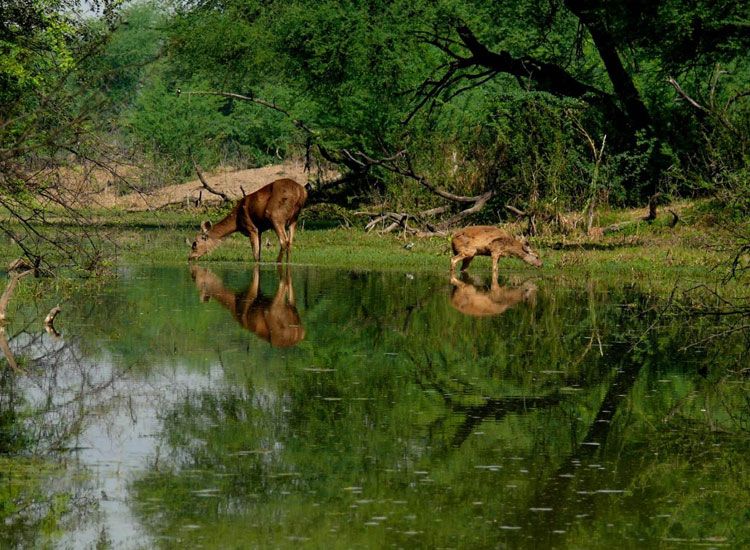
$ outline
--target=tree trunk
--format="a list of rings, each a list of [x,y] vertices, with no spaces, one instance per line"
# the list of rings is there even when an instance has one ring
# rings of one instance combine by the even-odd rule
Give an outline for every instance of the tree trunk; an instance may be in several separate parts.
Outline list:
[[[589,32],[605,67],[616,96],[626,112],[631,129],[632,145],[637,145],[635,133],[642,131],[645,137],[653,140],[653,148],[649,154],[645,177],[648,184],[640,188],[635,180],[627,183],[628,192],[637,191],[641,199],[657,192],[658,183],[667,165],[667,160],[662,151],[662,140],[658,134],[651,115],[633,81],[621,60],[613,36],[606,28],[606,23],[598,12],[603,8],[597,0],[564,0],[565,7],[579,19]]]
[[[596,12],[598,2],[592,2],[588,0],[565,0],[565,6],[576,16],[589,32],[605,67],[616,95],[623,106],[635,130],[645,129],[653,131],[652,118],[630,76],[626,70],[618,53],[613,37],[606,29],[606,25]]]
[[[562,67],[529,56],[515,57],[506,51],[494,52],[481,43],[468,27],[459,25],[456,29],[463,45],[470,53],[470,57],[462,57],[447,48],[441,48],[456,60],[449,70],[449,74],[467,70],[473,67],[483,67],[495,72],[513,75],[533,82],[534,88],[560,96],[577,98],[597,108],[613,127],[613,136],[619,137],[620,147],[631,151],[638,147],[637,133],[642,134],[653,148],[650,152],[645,174],[636,174],[632,180],[624,183],[633,200],[644,199],[656,192],[657,184],[666,166],[665,159],[661,151],[661,143],[655,129],[651,115],[620,57],[613,37],[589,0],[564,0],[566,8],[578,18],[590,33],[614,90],[614,96],[576,78]],[[448,82],[455,82],[455,77],[440,80],[427,91],[428,96],[436,96]]]

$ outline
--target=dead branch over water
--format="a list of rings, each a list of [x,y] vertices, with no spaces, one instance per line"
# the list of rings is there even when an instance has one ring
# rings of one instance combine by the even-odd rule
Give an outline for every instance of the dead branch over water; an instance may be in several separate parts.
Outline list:
[[[26,276],[32,274],[35,269],[24,260],[20,259],[11,263],[9,267],[10,280],[9,281],[0,297],[0,347],[11,369],[20,372],[24,372],[18,365],[12,352],[9,345],[4,327],[7,316],[7,307],[12,295],[20,280]]]

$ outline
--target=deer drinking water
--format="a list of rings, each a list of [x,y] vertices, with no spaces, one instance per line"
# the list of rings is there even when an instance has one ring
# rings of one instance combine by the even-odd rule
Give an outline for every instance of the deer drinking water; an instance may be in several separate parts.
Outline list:
[[[516,238],[504,231],[494,226],[469,226],[458,231],[453,235],[451,244],[454,255],[451,259],[451,275],[455,275],[455,268],[458,262],[462,262],[461,271],[465,271],[475,256],[491,256],[493,280],[497,280],[498,270],[498,262],[501,257],[514,256],[536,267],[542,267],[542,262],[537,253],[533,251],[525,240]]]
[[[279,238],[280,248],[277,263],[281,263],[284,252],[288,263],[299,214],[307,198],[307,190],[292,179],[279,179],[240,199],[226,217],[213,225],[208,221],[201,222],[201,229],[192,243],[188,260],[195,260],[217,247],[225,237],[235,232],[239,232],[250,238],[255,262],[260,261],[261,245],[260,237],[263,231],[273,228]]]

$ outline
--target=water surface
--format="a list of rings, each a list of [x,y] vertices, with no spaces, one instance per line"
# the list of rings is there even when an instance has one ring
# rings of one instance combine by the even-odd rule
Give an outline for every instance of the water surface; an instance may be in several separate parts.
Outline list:
[[[449,281],[445,275],[343,271],[297,266],[288,271],[206,263],[195,267],[129,267],[99,293],[82,293],[64,304],[53,335],[41,329],[47,303],[18,309],[5,337],[28,376],[2,375],[0,443],[0,502],[6,502],[0,546],[153,548],[158,547],[556,547],[726,545],[750,544],[749,385],[741,370],[743,341],[714,338],[698,345],[711,329],[679,317],[660,316],[663,303],[632,283],[612,286],[595,280],[572,281],[506,276],[492,288],[480,277]]]

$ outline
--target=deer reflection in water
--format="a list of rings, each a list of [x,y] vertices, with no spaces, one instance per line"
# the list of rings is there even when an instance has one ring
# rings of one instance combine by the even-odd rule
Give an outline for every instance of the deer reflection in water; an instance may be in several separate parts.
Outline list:
[[[199,291],[201,301],[206,302],[213,298],[231,312],[236,321],[245,328],[276,347],[291,347],[303,340],[305,333],[295,303],[295,298],[289,267],[278,270],[279,282],[276,294],[271,298],[263,294],[260,288],[260,270],[258,265],[254,266],[252,282],[244,292],[236,292],[225,287],[222,279],[206,268],[191,264],[191,276]]]
[[[466,274],[462,274],[462,279],[451,277],[453,288],[451,295],[451,305],[463,314],[477,317],[499,315],[522,302],[534,305],[536,297],[537,286],[529,280],[518,286],[512,286],[500,285],[494,277],[489,290],[475,286]]]

